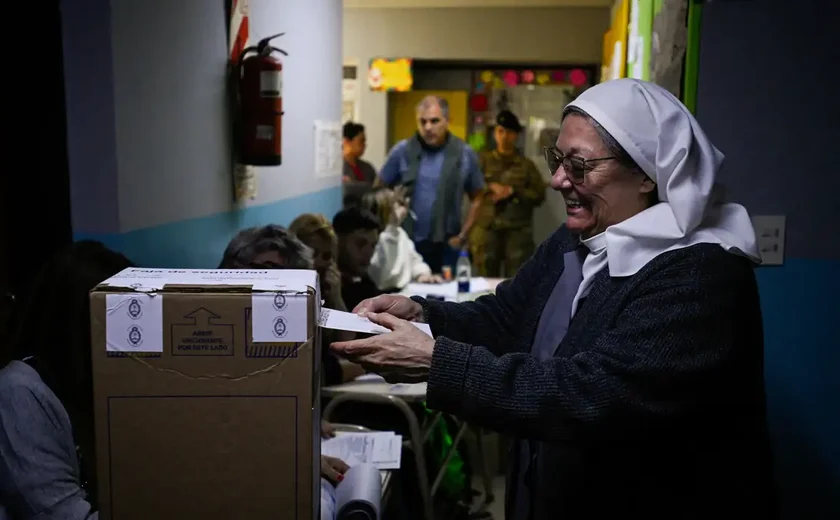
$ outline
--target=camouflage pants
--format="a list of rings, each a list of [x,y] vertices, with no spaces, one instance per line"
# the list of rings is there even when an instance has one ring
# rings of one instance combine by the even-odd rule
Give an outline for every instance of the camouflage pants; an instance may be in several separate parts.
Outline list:
[[[532,235],[532,228],[521,228],[500,230],[483,228],[475,228],[470,235],[470,249],[473,260],[474,275],[495,278],[509,278],[514,276],[523,263],[533,255],[535,248]]]

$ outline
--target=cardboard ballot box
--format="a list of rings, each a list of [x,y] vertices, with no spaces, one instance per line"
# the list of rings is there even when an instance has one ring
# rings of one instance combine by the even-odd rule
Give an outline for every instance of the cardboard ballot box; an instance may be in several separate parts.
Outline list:
[[[131,268],[103,282],[91,292],[92,357],[100,518],[106,520],[315,519],[320,503],[319,382],[320,343],[317,322],[320,306],[317,274],[313,271],[283,270],[172,270]]]

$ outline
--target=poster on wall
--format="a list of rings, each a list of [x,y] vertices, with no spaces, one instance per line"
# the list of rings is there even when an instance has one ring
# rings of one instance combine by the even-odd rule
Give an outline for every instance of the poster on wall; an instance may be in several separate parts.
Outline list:
[[[342,123],[338,121],[330,121],[316,120],[314,123],[314,130],[315,176],[318,178],[341,177],[343,165],[342,150]]]
[[[380,92],[407,92],[411,90],[413,86],[413,60],[409,58],[374,58],[370,60],[368,75],[368,85],[370,90]]]
[[[342,95],[342,122],[355,121],[359,121],[359,100],[360,92],[358,76],[358,67],[354,64],[345,64],[343,68]]]

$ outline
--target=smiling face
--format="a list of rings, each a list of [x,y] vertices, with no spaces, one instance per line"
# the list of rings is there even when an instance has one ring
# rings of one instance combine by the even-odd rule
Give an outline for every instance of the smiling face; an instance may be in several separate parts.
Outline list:
[[[551,186],[563,195],[566,205],[568,230],[585,238],[597,235],[610,226],[623,221],[646,209],[649,205],[650,197],[656,186],[646,175],[639,171],[635,171],[622,164],[601,137],[592,121],[583,115],[572,112],[565,117],[555,147],[559,156],[566,158],[552,175]],[[572,177],[582,177],[584,182],[578,183],[572,181]],[[578,168],[578,175],[565,169]]]

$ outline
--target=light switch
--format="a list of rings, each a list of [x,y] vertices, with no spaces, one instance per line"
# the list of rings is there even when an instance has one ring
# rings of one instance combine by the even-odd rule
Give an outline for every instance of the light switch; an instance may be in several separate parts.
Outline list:
[[[784,259],[785,223],[786,217],[783,215],[773,215],[771,216],[753,216],[752,220],[756,235],[760,254],[763,265],[783,265]]]

